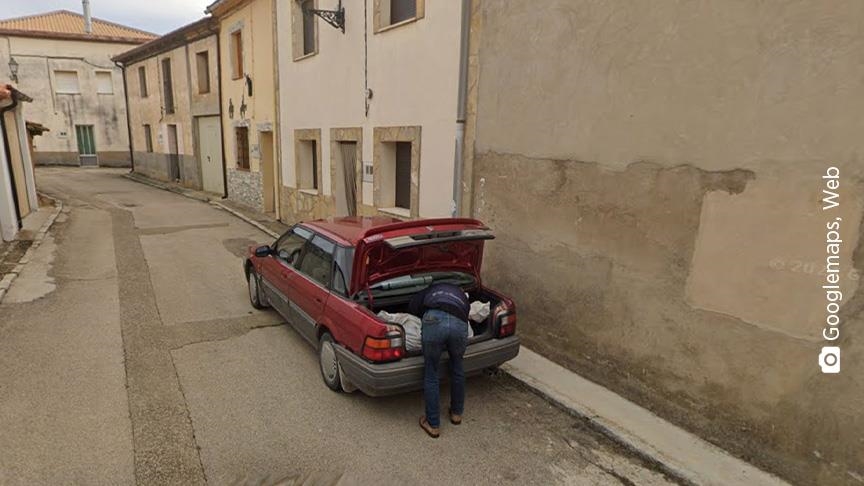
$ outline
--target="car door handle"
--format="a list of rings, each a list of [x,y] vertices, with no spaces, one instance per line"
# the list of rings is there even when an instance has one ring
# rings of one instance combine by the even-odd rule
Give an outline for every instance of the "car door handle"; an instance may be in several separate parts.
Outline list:
[[[323,300],[321,298],[317,297],[314,298],[314,299],[318,304],[323,303]]]
[[[283,271],[282,276],[284,279],[288,279],[290,275],[288,274],[290,273],[284,272]]]

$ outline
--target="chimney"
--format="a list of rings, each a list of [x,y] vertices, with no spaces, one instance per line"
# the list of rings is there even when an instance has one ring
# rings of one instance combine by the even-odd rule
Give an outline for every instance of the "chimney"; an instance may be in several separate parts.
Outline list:
[[[92,24],[90,8],[90,4],[89,0],[82,0],[83,7],[84,21],[84,27],[85,33],[90,34],[92,33]]]

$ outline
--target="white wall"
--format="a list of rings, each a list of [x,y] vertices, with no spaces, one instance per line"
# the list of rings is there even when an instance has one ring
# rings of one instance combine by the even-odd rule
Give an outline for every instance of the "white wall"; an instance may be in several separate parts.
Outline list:
[[[293,129],[318,128],[322,130],[322,189],[325,196],[332,195],[330,175],[330,127],[363,127],[363,161],[372,163],[373,155],[373,128],[389,126],[422,126],[419,211],[421,216],[449,216],[451,208],[457,108],[461,14],[461,1],[425,1],[425,15],[422,19],[376,34],[373,27],[373,0],[365,0],[368,35],[368,86],[374,92],[367,118],[364,114],[364,18],[362,2],[343,2],[346,8],[346,33],[341,32],[318,18],[318,54],[295,62],[292,54],[291,2],[277,2],[277,13],[279,53],[279,95],[282,175],[284,185],[295,188]],[[372,183],[363,183],[364,204],[372,205]],[[317,9],[335,9],[337,0],[319,0]]]

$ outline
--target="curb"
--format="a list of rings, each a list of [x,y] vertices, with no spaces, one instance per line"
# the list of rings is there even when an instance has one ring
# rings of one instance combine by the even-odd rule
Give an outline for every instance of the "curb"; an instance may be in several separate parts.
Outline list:
[[[132,172],[122,175],[127,179],[159,189],[165,190],[189,198],[208,203],[216,208],[227,212],[237,217],[269,235],[277,239],[281,235],[271,230],[262,224],[227,206],[221,203],[219,198],[210,198],[205,195],[190,191],[185,190],[169,184],[162,184],[157,181],[137,175]]]
[[[516,358],[502,365],[501,369],[556,406],[583,420],[593,428],[675,480],[687,485],[710,485],[745,484],[749,486],[790,486],[787,482],[773,474],[762,470],[701,438],[669,422],[597,383],[592,382],[524,347]]]
[[[193,199],[204,202],[212,202],[213,200],[208,196],[168,184],[164,184],[142,176],[140,176],[133,172],[123,174],[124,178],[153,187],[181,195]]]
[[[210,204],[217,208],[225,211],[237,217],[260,230],[277,239],[280,235],[277,233],[272,231],[265,226],[255,221],[241,213],[229,207],[224,205],[220,202],[211,199]]]
[[[41,244],[49,230],[63,209],[63,203],[58,199],[47,195],[38,191],[39,195],[54,202],[55,207],[52,213],[37,232],[30,247],[29,247],[13,270],[8,273],[0,282],[0,304],[14,281],[23,270],[25,266],[30,260],[35,251]]]

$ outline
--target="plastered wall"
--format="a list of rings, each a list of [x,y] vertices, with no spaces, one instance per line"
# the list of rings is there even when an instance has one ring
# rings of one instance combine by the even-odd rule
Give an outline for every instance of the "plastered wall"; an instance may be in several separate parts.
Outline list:
[[[646,2],[547,1],[542,9],[527,1],[475,2],[472,32],[476,87],[469,105],[469,146],[473,171],[469,172],[471,213],[494,227],[499,238],[487,246],[484,283],[513,296],[518,303],[520,332],[528,345],[745,458],[803,484],[856,484],[864,474],[864,354],[859,276],[864,248],[861,242],[864,76],[863,3],[852,1],[754,2],[738,1]],[[829,344],[820,335],[826,323],[825,268],[827,219],[842,218],[840,339]],[[840,170],[840,207],[822,210],[823,174],[833,165]],[[822,374],[816,360],[824,344],[842,347],[842,373]]]

